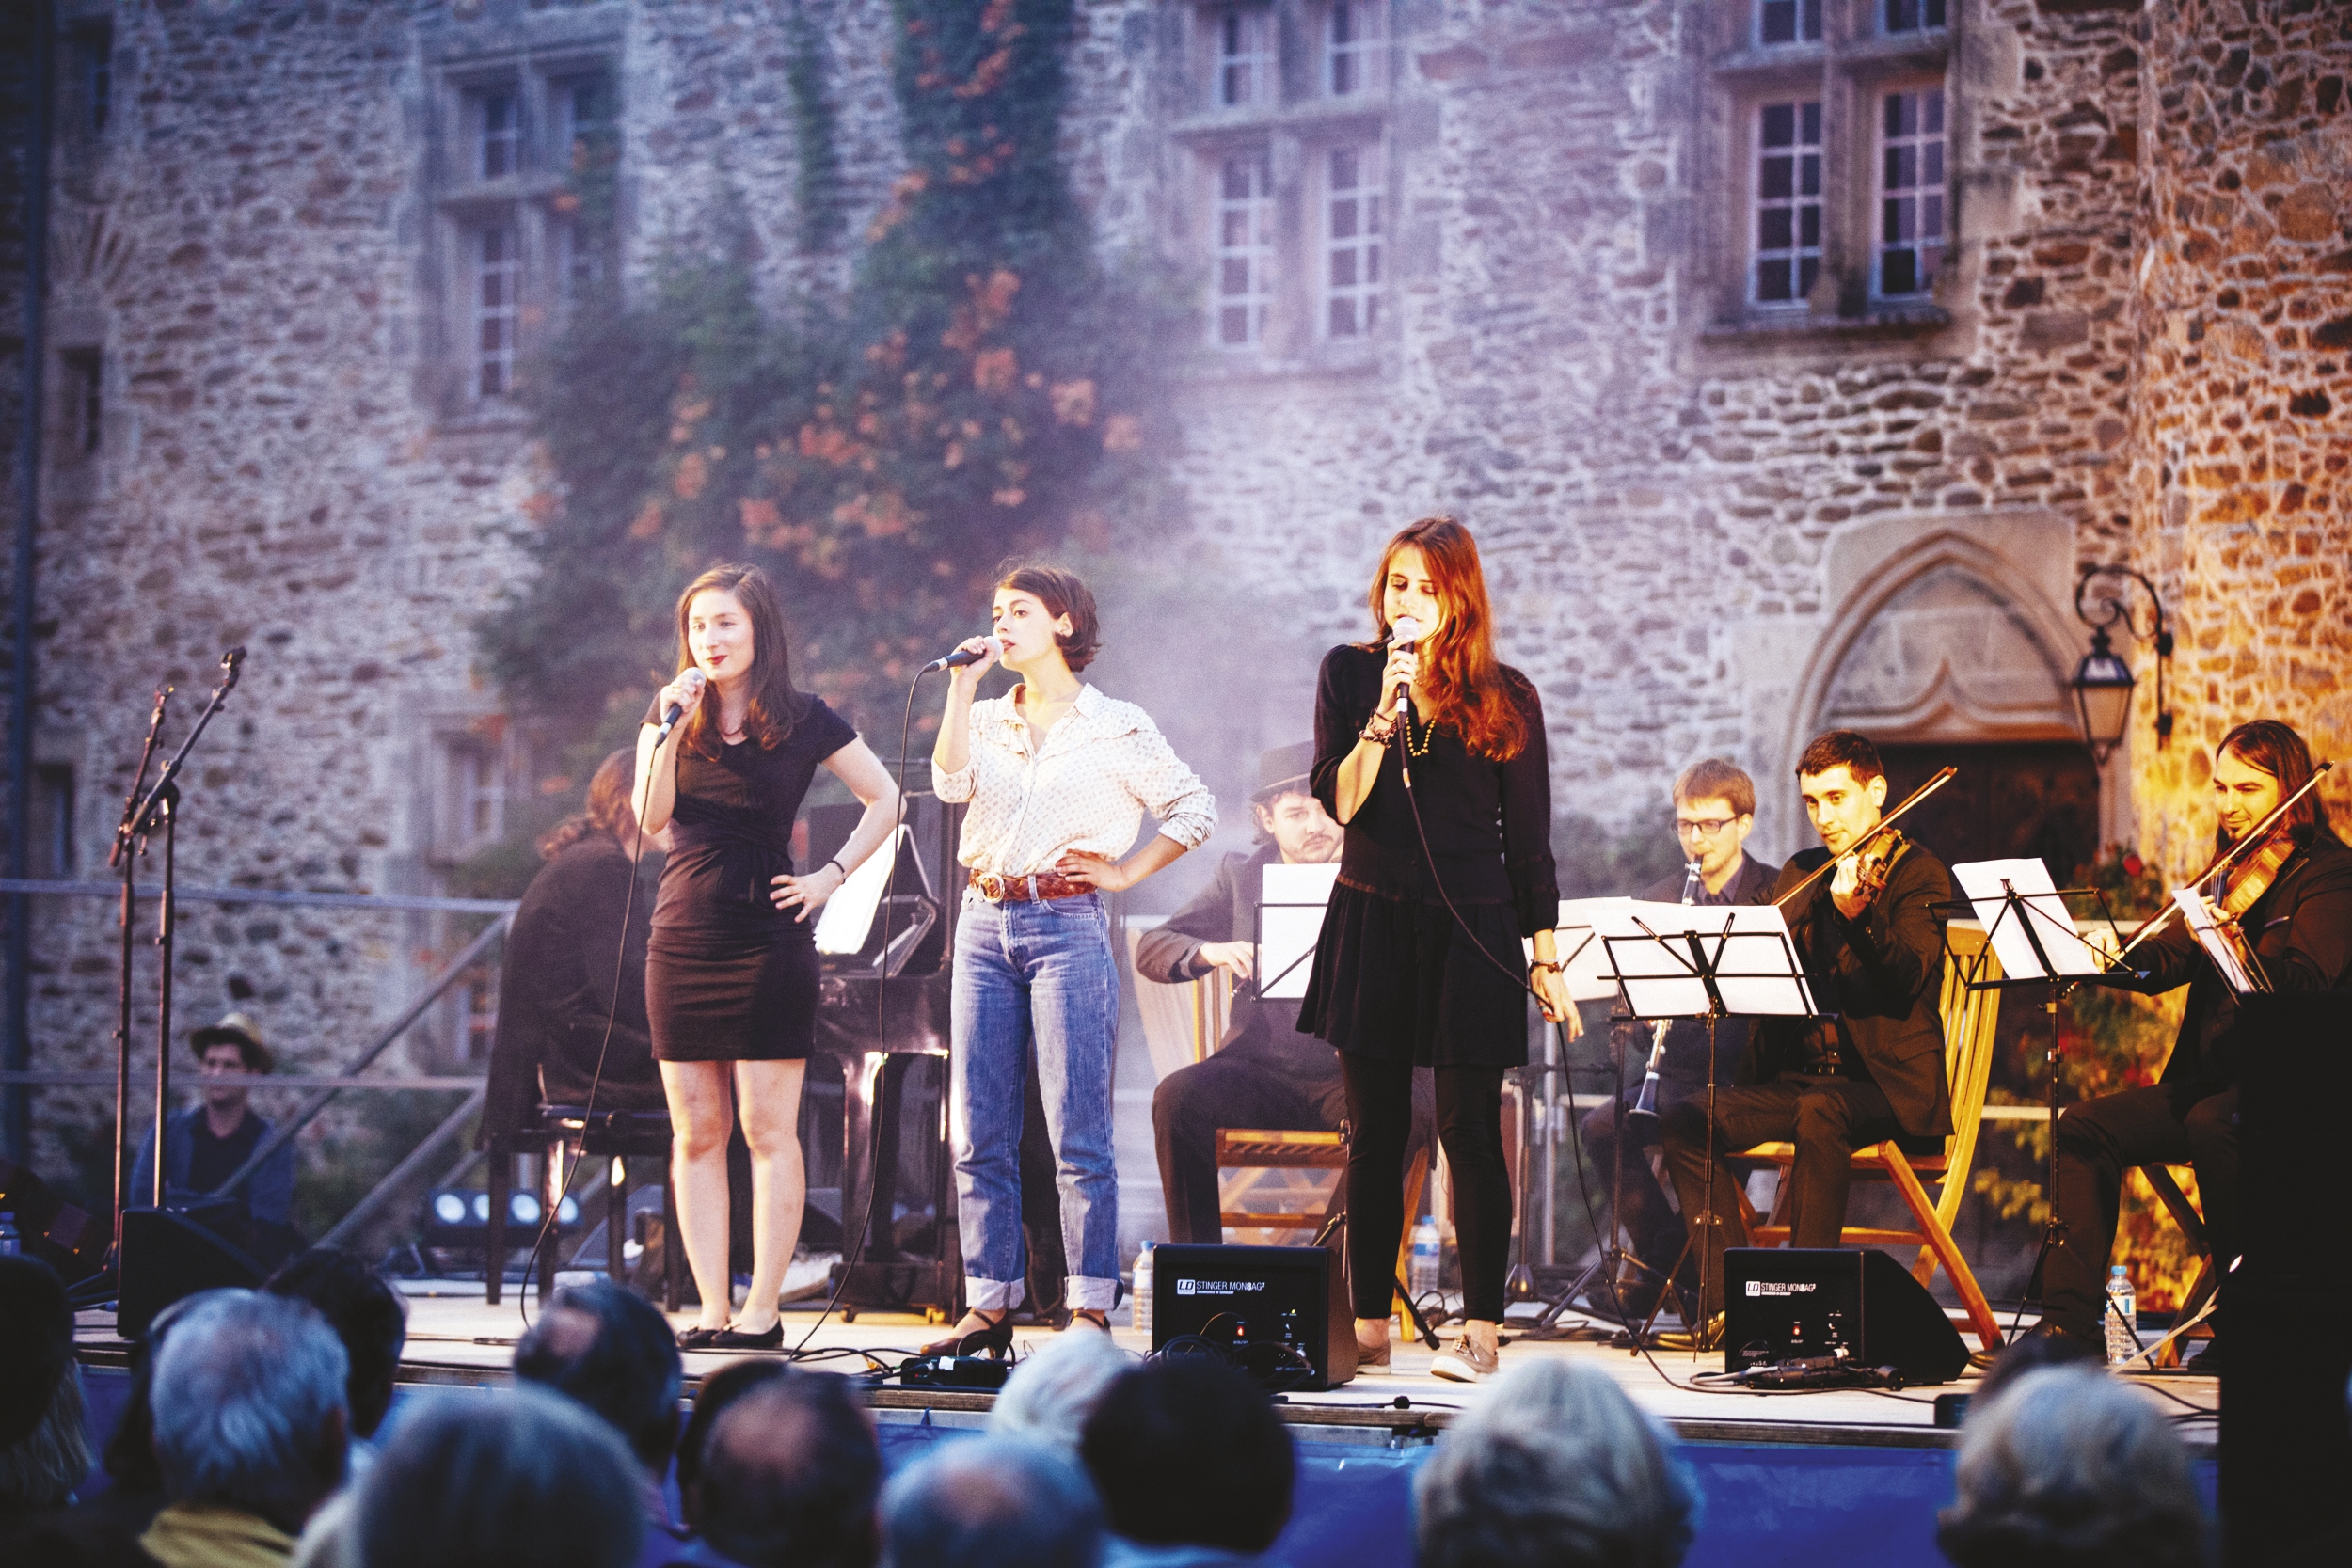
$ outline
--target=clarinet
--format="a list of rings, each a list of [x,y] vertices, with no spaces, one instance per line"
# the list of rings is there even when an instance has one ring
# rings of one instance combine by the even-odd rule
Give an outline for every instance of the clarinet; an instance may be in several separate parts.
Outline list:
[[[1641,1119],[1656,1121],[1660,1072],[1663,1063],[1666,1040],[1674,1021],[1661,1018],[1654,1023],[1653,1047],[1648,1059],[1644,1082],[1635,1105],[1627,1114],[1629,1120]],[[1686,879],[1680,900],[1685,906],[1694,904],[1701,882],[1701,866],[1697,861],[1686,862]]]

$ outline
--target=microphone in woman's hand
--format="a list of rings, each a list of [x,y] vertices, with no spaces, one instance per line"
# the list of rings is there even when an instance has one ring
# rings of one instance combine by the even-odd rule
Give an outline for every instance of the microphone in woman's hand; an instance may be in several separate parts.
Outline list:
[[[1409,648],[1422,638],[1422,629],[1417,620],[1409,616],[1400,616],[1391,624],[1391,649]],[[1409,689],[1409,682],[1400,682],[1397,689],[1397,698],[1401,702]]]
[[[688,708],[698,705],[702,698],[707,678],[700,668],[691,668],[677,679],[682,694],[681,700],[672,703],[664,712],[657,736],[657,746],[666,739]]]
[[[960,650],[928,663],[918,673],[927,673],[967,666],[977,663],[992,654],[1001,658],[1003,652],[1002,641],[992,635],[979,640],[985,644],[984,650]]]

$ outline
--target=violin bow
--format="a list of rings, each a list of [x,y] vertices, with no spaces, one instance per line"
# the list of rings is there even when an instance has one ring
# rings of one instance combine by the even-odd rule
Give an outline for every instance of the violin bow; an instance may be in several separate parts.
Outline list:
[[[1896,821],[1955,777],[1959,769],[1947,765],[1917,788],[1844,851],[1823,863],[1798,884],[1775,899],[1773,907],[1777,908],[1799,896],[1839,864],[1859,855],[1881,834],[1892,828]]]
[[[2232,864],[2264,841],[2280,819],[2316,787],[2333,767],[2332,761],[2317,764],[2311,779],[2268,813],[2257,824],[2222,851],[2199,874],[2182,885],[2192,888],[2201,886],[2227,870]],[[2113,962],[2117,965],[2143,941],[2161,930],[2178,911],[2178,906],[2169,900],[2141,925],[2118,952]]]

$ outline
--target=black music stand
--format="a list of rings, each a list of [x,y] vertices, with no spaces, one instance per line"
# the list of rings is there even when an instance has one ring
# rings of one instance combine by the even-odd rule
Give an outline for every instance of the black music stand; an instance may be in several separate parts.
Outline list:
[[[1781,911],[1776,905],[1729,906],[1666,906],[1651,910],[1662,932],[1640,912],[1626,911],[1633,932],[1597,930],[1630,1015],[1645,1020],[1696,1018],[1705,1022],[1708,1037],[1707,1127],[1704,1199],[1698,1233],[1710,1243],[1719,1222],[1712,1206],[1716,1154],[1717,1026],[1724,1018],[1818,1017],[1810,987]],[[1706,1304],[1713,1246],[1700,1246],[1698,1323],[1690,1324],[1694,1360],[1707,1340]],[[1668,909],[1681,918],[1670,923],[1663,917]]]
[[[2081,983],[2129,984],[2140,974],[2079,967],[2081,959],[2069,953],[2064,965],[2051,958],[2053,947],[2066,954],[2065,942],[2074,942],[2095,962],[2100,956],[2082,940],[2062,900],[2072,896],[2095,897],[2111,934],[2116,927],[2102,889],[2017,888],[2018,875],[1997,875],[1997,892],[1972,893],[1966,900],[1935,904],[1933,911],[1946,917],[1946,959],[1959,967],[1969,990],[2041,988],[2048,1025],[2046,1102],[2047,1211],[2042,1237],[2012,1320],[2010,1335],[2015,1338],[2026,1301],[2042,1302],[2044,1271],[2049,1254],[2066,1245],[2066,1227],[2059,1215],[2058,1130],[2060,1044],[2058,1011],[2060,1001]],[[1950,950],[1949,919],[1964,914],[1975,915],[1986,927],[1984,943],[1973,957],[1964,958]],[[2005,932],[2024,940],[2009,942],[2001,979],[1985,979],[1985,969]],[[2032,862],[2042,882],[2052,880],[2042,862]],[[1963,881],[1962,873],[1974,865],[1952,867],[1955,881]],[[2003,863],[1981,863],[1991,869]]]

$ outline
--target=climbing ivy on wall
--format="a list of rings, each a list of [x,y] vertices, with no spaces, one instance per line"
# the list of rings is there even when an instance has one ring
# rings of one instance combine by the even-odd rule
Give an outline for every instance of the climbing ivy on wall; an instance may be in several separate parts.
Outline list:
[[[619,741],[643,707],[653,672],[669,668],[672,601],[686,580],[716,560],[752,560],[771,569],[788,600],[797,679],[853,706],[878,737],[915,664],[983,625],[993,568],[1005,557],[1076,539],[1098,546],[1154,505],[1149,372],[1170,320],[1150,287],[1104,271],[1057,156],[1072,0],[898,0],[894,84],[903,127],[905,171],[869,224],[846,299],[805,299],[771,315],[756,304],[750,259],[756,247],[739,214],[718,214],[708,253],[673,258],[642,302],[581,316],[535,384],[549,482],[531,508],[534,582],[479,627],[484,658],[519,711],[548,715],[580,741]],[[822,81],[811,78],[802,129],[824,119]],[[820,61],[812,34],[796,42],[795,72]]]

